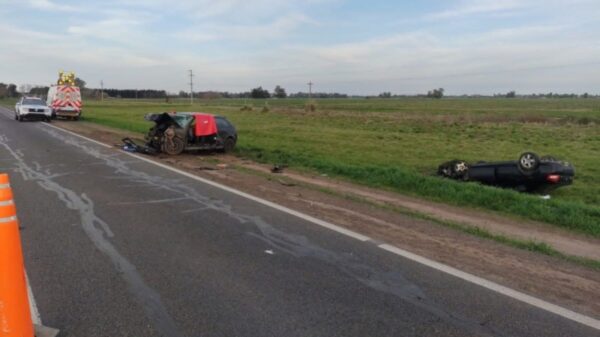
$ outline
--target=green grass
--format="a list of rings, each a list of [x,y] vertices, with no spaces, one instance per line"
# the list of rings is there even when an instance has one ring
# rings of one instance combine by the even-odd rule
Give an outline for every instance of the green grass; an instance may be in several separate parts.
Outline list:
[[[428,99],[408,98],[404,99],[361,99],[317,100],[317,111],[309,112],[304,111],[305,99],[268,100],[270,112],[261,112],[265,100],[200,100],[193,106],[181,101],[175,102],[119,100],[99,102],[87,101],[84,108],[85,119],[92,122],[144,133],[150,125],[141,118],[145,113],[164,111],[203,111],[225,115],[237,126],[239,133],[238,154],[263,162],[275,162],[337,176],[360,183],[456,205],[487,209],[524,218],[546,222],[600,238],[600,99]],[[575,184],[555,191],[552,200],[542,200],[538,197],[471,183],[465,184],[434,177],[437,166],[443,161],[459,158],[473,162],[516,159],[524,150],[533,150],[541,155],[550,154],[573,163],[577,170]],[[254,106],[253,111],[239,111],[245,105]]]

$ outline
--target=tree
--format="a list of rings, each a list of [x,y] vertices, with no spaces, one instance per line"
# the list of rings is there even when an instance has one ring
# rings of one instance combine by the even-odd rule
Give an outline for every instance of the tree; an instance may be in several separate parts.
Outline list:
[[[84,89],[86,86],[86,82],[80,78],[78,77],[76,77],[75,80],[75,86],[79,87],[80,89]]]
[[[384,93],[380,93],[379,96],[381,98],[391,98],[392,96],[391,92],[382,92]]]
[[[0,99],[5,98],[6,98],[7,94],[7,85],[3,83],[0,83]]]
[[[432,91],[428,91],[427,96],[428,97],[432,98],[441,99],[443,96],[444,90],[443,88],[439,88],[437,89],[433,89]]]
[[[507,98],[515,98],[516,96],[516,92],[514,91],[510,91],[504,96]]]
[[[273,95],[274,97],[279,98],[286,98],[287,96],[287,94],[284,88],[283,88],[278,85],[277,85],[274,90]]]
[[[587,92],[583,94],[582,97],[583,98],[588,98],[589,96],[589,95]]]
[[[36,86],[34,87],[29,89],[28,93],[31,95],[40,97],[41,96],[46,96],[49,90],[49,87],[45,86]]]
[[[17,87],[16,85],[11,83],[11,84],[8,85],[6,90],[7,92],[7,96],[10,97],[17,97],[18,95],[17,91]]]
[[[266,98],[270,98],[270,93],[266,90],[261,87],[257,87],[257,88],[252,89],[250,96],[255,99]]]

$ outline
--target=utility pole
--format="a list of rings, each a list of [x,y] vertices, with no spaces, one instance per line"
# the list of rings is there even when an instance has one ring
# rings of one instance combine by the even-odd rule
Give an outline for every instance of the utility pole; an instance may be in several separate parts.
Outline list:
[[[101,101],[103,101],[103,89],[104,85],[103,80],[100,81],[101,89]]]
[[[307,84],[309,87],[309,99],[313,98],[312,97],[312,86],[315,84],[311,81],[308,83]]]
[[[190,86],[190,103],[193,104],[193,80],[194,74],[193,76],[193,72],[190,68],[189,72],[190,80],[189,84]]]

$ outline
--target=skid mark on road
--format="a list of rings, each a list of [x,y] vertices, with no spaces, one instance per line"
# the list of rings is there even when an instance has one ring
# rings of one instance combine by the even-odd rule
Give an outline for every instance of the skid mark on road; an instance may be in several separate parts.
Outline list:
[[[156,329],[164,336],[173,336],[178,337],[182,336],[179,332],[173,320],[168,314],[161,301],[159,294],[146,284],[134,265],[129,262],[116,248],[109,240],[114,236],[107,223],[97,216],[94,211],[94,203],[86,194],[79,195],[75,192],[59,184],[52,179],[56,176],[47,175],[47,171],[41,171],[40,165],[29,166],[25,161],[21,151],[14,150],[9,146],[6,137],[0,135],[0,144],[15,160],[15,169],[22,175],[23,179],[37,182],[42,188],[56,193],[58,197],[69,209],[79,212],[81,219],[81,226],[89,238],[100,251],[108,256],[128,285],[130,290],[141,304]]]
[[[477,336],[503,336],[500,332],[493,330],[474,320],[452,314],[424,294],[418,286],[407,280],[399,271],[382,271],[370,266],[354,255],[338,253],[322,247],[312,242],[304,236],[285,232],[268,223],[260,217],[241,213],[234,210],[232,206],[225,203],[221,200],[216,200],[203,195],[179,179],[167,179],[163,177],[150,175],[129,167],[127,162],[114,155],[105,154],[96,147],[89,146],[80,140],[48,128],[40,128],[49,134],[65,143],[76,147],[95,158],[104,161],[107,166],[114,169],[118,179],[125,177],[132,182],[165,192],[170,192],[178,196],[169,200],[186,199],[197,204],[198,209],[223,213],[242,224],[249,224],[254,226],[259,232],[249,234],[269,244],[275,248],[294,256],[304,258],[313,258],[328,264],[368,287],[383,292],[393,295],[414,306],[432,315],[434,319],[443,321],[450,325],[466,330]],[[424,325],[432,322],[423,322]]]

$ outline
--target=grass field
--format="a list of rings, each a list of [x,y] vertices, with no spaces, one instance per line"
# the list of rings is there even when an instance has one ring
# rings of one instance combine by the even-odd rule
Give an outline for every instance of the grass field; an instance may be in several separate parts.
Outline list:
[[[239,134],[238,154],[265,162],[286,163],[295,167],[343,177],[358,182],[458,205],[489,209],[562,226],[595,236],[600,236],[600,99],[445,99],[439,100],[408,98],[404,99],[363,99],[317,100],[315,112],[304,111],[305,100],[200,100],[193,106],[180,102],[114,100],[101,102],[86,101],[84,111],[85,120],[144,133],[150,125],[141,118],[145,113],[164,111],[204,111],[225,115],[237,126]],[[524,150],[532,150],[541,155],[549,154],[572,162],[576,168],[576,179],[574,185],[557,190],[549,201],[511,191],[444,180],[433,176],[438,165],[444,161],[457,158],[472,161],[514,160]],[[253,111],[240,111],[243,105],[253,105]],[[269,108],[268,113],[261,110],[266,104]]]

